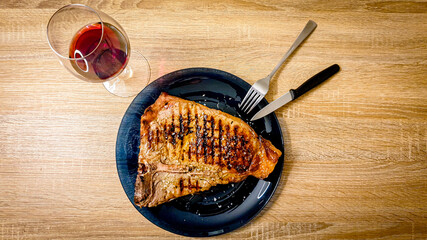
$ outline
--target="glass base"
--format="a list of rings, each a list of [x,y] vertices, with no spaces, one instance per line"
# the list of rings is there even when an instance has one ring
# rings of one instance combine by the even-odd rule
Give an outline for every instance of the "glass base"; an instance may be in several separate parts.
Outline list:
[[[130,56],[129,61],[126,67],[119,76],[111,80],[107,81],[103,83],[104,87],[111,93],[117,96],[124,97],[129,97],[134,96],[140,92],[150,81],[151,69],[149,64],[146,58],[140,53],[132,50]]]

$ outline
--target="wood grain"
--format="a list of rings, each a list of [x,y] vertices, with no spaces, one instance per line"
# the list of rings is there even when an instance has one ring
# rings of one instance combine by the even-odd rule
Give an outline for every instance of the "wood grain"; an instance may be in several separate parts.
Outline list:
[[[427,239],[427,1],[283,1],[229,0],[105,1],[80,1],[102,10],[116,19],[126,29],[133,47],[140,50],[149,60],[152,69],[151,80],[172,71],[189,67],[212,67],[230,72],[252,83],[268,74],[289,47],[309,18],[320,26],[281,69],[274,79],[267,99],[271,101],[333,63],[339,63],[342,71],[318,88],[277,111],[285,138],[285,165],[281,182],[276,194],[265,210],[246,226],[217,239]],[[121,119],[132,99],[113,97],[102,86],[77,80],[58,64],[46,41],[46,23],[55,10],[70,2],[46,0],[25,1],[2,0],[0,6],[0,239],[188,239],[157,228],[132,208],[120,185],[115,166],[115,139]]]

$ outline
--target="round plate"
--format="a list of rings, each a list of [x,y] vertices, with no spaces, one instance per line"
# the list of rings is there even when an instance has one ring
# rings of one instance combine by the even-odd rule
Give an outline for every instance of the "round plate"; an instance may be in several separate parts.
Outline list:
[[[279,182],[283,167],[284,154],[280,158],[273,172],[263,181],[250,176],[243,182],[216,186],[207,191],[197,194],[182,197],[152,208],[140,208],[134,204],[134,185],[137,173],[140,132],[140,118],[146,108],[155,102],[161,92],[166,92],[172,95],[197,102],[211,108],[218,109],[240,118],[250,124],[258,134],[269,140],[280,150],[284,153],[283,140],[280,126],[275,114],[271,114],[261,120],[250,122],[248,115],[244,114],[239,110],[238,105],[251,86],[241,79],[229,73],[215,69],[203,68],[191,68],[170,73],[154,81],[138,94],[128,108],[122,120],[117,137],[116,148],[116,159],[118,172],[121,183],[127,196],[134,206],[143,216],[156,225],[166,230],[176,234],[195,237],[213,236],[229,232],[247,223],[261,211],[273,195]],[[251,112],[254,113],[266,105],[267,101],[263,99],[259,105]]]

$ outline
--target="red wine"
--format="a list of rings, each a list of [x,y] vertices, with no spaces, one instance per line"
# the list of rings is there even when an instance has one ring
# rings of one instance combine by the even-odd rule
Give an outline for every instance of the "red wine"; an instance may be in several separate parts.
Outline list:
[[[90,81],[103,81],[120,73],[126,65],[128,60],[130,47],[124,34],[113,25],[103,22],[104,30],[102,39],[100,43],[100,37],[102,34],[102,24],[98,23],[90,24],[84,27],[76,33],[71,43],[69,54],[70,58],[81,58],[87,56],[83,59],[79,60],[71,60],[71,64],[77,72]]]

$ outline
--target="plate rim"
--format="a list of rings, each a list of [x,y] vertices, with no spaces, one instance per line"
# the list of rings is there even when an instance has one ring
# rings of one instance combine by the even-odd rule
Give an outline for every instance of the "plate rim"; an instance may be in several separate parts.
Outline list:
[[[156,226],[167,231],[178,235],[190,237],[209,237],[222,235],[233,231],[246,225],[259,215],[263,209],[267,206],[276,192],[282,178],[285,158],[285,148],[282,127],[275,113],[271,114],[272,120],[273,122],[277,122],[279,129],[279,133],[281,141],[281,147],[283,150],[282,154],[279,159],[281,166],[277,179],[277,183],[274,185],[271,193],[255,212],[249,217],[239,224],[233,224],[232,227],[222,228],[216,231],[200,231],[200,233],[207,233],[205,234],[193,234],[189,232],[180,230],[176,228],[169,228],[167,223],[163,225],[161,219],[156,218],[152,219],[153,215],[147,209],[143,208],[138,209],[138,208],[126,193],[124,180],[121,176],[121,170],[119,166],[118,154],[119,145],[118,145],[120,134],[123,130],[123,122],[131,107],[140,96],[145,89],[152,86],[162,79],[169,79],[180,73],[187,74],[197,72],[204,74],[214,73],[215,74],[225,75],[228,82],[232,79],[238,81],[237,85],[248,91],[251,86],[250,84],[239,77],[235,75],[225,71],[213,68],[203,67],[193,67],[191,68],[185,68],[170,72],[161,76],[149,84],[140,91],[129,104],[121,120],[116,139],[115,153],[117,173],[123,190],[127,198],[134,207],[143,217]],[[264,97],[261,102],[265,105],[269,103]]]

